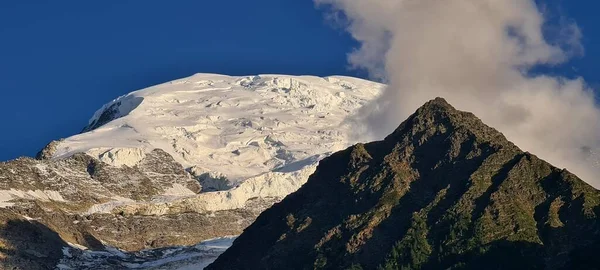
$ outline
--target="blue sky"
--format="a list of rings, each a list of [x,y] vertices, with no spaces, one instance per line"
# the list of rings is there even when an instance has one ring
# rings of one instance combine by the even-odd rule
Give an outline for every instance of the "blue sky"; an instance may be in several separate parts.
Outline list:
[[[201,72],[243,75],[263,73],[329,75],[346,75],[364,77],[364,73],[347,69],[346,56],[358,44],[341,30],[332,28],[324,21],[322,10],[317,10],[310,0],[262,0],[258,1],[236,0],[209,1],[183,0],[178,1],[132,0],[82,1],[78,0],[44,1],[19,0],[15,1],[0,1],[0,126],[0,161],[24,155],[32,156],[49,141],[79,133],[95,110],[105,103],[121,95],[138,89]],[[552,9],[575,20],[583,31],[586,55],[558,68],[543,71],[569,76],[583,76],[591,86],[600,89],[600,81],[596,71],[600,57],[600,29],[593,13],[598,4],[588,2],[551,0],[548,4]]]

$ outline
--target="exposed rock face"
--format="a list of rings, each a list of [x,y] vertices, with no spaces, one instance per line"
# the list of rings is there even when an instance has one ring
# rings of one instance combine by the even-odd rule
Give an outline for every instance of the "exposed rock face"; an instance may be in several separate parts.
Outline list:
[[[0,198],[5,203],[19,197],[23,199],[38,199],[49,201],[71,202],[72,206],[78,208],[105,201],[118,196],[135,200],[146,200],[163,193],[174,185],[181,185],[197,193],[201,188],[197,181],[189,176],[182,166],[166,153],[160,149],[156,149],[147,155],[137,166],[131,167],[125,166],[119,167],[111,166],[85,154],[79,153],[69,158],[60,160],[36,160],[28,158],[20,158],[13,161],[0,163]],[[58,194],[52,198],[26,194],[20,195],[9,190],[26,192],[35,191]]]
[[[455,110],[441,98],[426,103],[392,134],[382,141],[357,145],[324,159],[303,187],[261,214],[253,224],[207,269],[542,269],[581,269],[598,268],[597,254],[589,256],[600,244],[600,192],[565,170],[558,169],[529,153],[523,152],[497,131],[487,126],[472,114]]]
[[[56,152],[57,148],[60,143],[60,141],[52,141],[45,147],[40,151],[37,153],[36,158],[36,159],[41,160],[46,160],[51,159],[55,152]]]
[[[2,209],[0,212],[0,269],[29,269],[33,270],[44,269],[54,269],[57,264],[63,256],[62,248],[67,245],[60,237],[57,233],[51,230],[44,225],[36,221],[26,219],[8,211]]]
[[[0,163],[0,239],[0,254],[2,269],[53,269],[63,257],[63,247],[73,254],[82,254],[80,250],[69,245],[78,245],[93,250],[102,250],[107,246],[129,251],[176,246],[194,245],[206,239],[238,234],[253,221],[259,213],[282,197],[263,197],[249,198],[238,206],[215,211],[209,210],[200,203],[185,203],[194,200],[202,201],[201,184],[166,152],[157,149],[147,154],[136,166],[113,166],[85,154],[79,153],[65,159],[57,160],[20,158],[13,161]],[[215,194],[207,194],[213,197],[220,197]],[[74,259],[82,261],[86,257]]]

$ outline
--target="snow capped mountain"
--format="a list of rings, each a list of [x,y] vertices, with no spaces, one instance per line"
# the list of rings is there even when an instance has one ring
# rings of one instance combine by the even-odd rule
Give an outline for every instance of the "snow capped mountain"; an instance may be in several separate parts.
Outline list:
[[[354,143],[348,136],[350,127],[344,120],[379,94],[385,85],[353,78],[273,75],[237,77],[209,74],[198,74],[193,76],[133,92],[111,101],[95,113],[81,134],[52,142],[38,154],[37,159],[26,158],[0,163],[0,225],[9,226],[0,243],[19,254],[5,266],[20,265],[26,268],[32,265],[27,254],[33,244],[40,246],[47,264],[78,268],[110,261],[135,268],[150,264],[163,270],[163,263],[187,265],[188,257],[214,258],[227,247],[206,251],[189,246],[206,240],[238,234],[264,210],[302,186],[313,172],[321,159]],[[174,262],[166,256],[172,252],[180,254],[184,261]],[[192,267],[206,262],[189,261]],[[37,237],[37,230],[48,237]],[[36,231],[26,230],[27,226],[34,226]]]
[[[63,158],[79,152],[84,152],[112,165],[136,165],[151,149],[160,148],[170,154],[185,167],[207,172],[215,172],[233,180],[239,180],[258,175],[321,154],[339,150],[347,146],[349,142],[345,136],[348,128],[343,125],[343,119],[380,92],[381,84],[345,77],[327,77],[264,75],[248,77],[234,77],[206,74],[198,74],[193,76],[134,92],[116,99],[97,111],[84,130],[88,132],[68,138],[57,145],[53,158]]]
[[[235,185],[239,187],[226,192],[203,194],[186,201],[192,200],[204,210],[216,211],[243,207],[247,200],[254,197],[283,197],[299,188],[313,171],[317,162],[328,154],[343,149],[352,143],[347,136],[349,127],[344,124],[344,119],[378,94],[383,89],[383,84],[347,77],[328,77],[269,75],[238,77],[208,74],[198,74],[187,78],[170,82],[124,95],[103,106],[90,120],[85,132],[54,144],[51,155],[54,160],[64,159],[76,153],[85,153],[106,163],[118,167],[124,166],[133,167],[140,163],[148,153],[157,148],[165,151],[201,182],[203,191],[227,190]],[[95,205],[90,211],[112,211],[117,204],[110,202],[103,205]],[[192,195],[196,192],[185,189],[175,189],[170,195]],[[136,209],[149,207],[131,204],[130,209]]]

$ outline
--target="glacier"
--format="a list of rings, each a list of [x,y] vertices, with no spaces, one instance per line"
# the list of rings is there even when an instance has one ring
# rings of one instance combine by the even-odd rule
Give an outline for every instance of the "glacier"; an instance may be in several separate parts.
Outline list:
[[[113,166],[134,166],[145,157],[146,153],[158,148],[167,152],[205,186],[220,186],[216,192],[202,193],[190,198],[190,191],[180,190],[181,198],[184,202],[204,211],[217,211],[243,207],[248,199],[259,197],[282,197],[298,189],[314,170],[319,160],[331,153],[345,148],[354,143],[348,136],[350,127],[344,120],[380,93],[386,85],[355,78],[339,76],[326,77],[274,75],[240,76],[229,76],[212,74],[197,74],[192,76],[136,91],[120,97],[108,103],[95,113],[82,133],[60,141],[54,146],[52,159],[64,159],[76,153],[85,153]],[[130,211],[138,211],[143,208],[150,212],[159,213],[165,210],[163,199],[158,203],[132,203],[118,198],[114,201],[93,206],[89,212],[110,212],[117,206]],[[206,175],[219,175],[224,182],[215,184],[215,178]]]

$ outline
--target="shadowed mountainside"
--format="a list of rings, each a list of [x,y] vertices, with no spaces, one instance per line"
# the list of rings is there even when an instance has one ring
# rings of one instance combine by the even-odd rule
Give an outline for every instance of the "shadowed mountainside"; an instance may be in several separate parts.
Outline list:
[[[597,269],[592,253],[599,244],[600,227],[598,221],[600,193],[568,171],[556,168],[533,155],[522,151],[497,131],[487,126],[472,114],[456,110],[442,99],[438,98],[427,103],[400,125],[397,130],[382,141],[357,145],[337,153],[322,161],[315,172],[301,189],[264,212],[259,217],[209,269],[562,269]]]
[[[63,256],[62,248],[68,246],[55,231],[34,220],[26,220],[8,211],[2,210],[0,214],[2,222],[0,224],[0,269],[26,269],[30,270],[55,269],[57,264]]]

